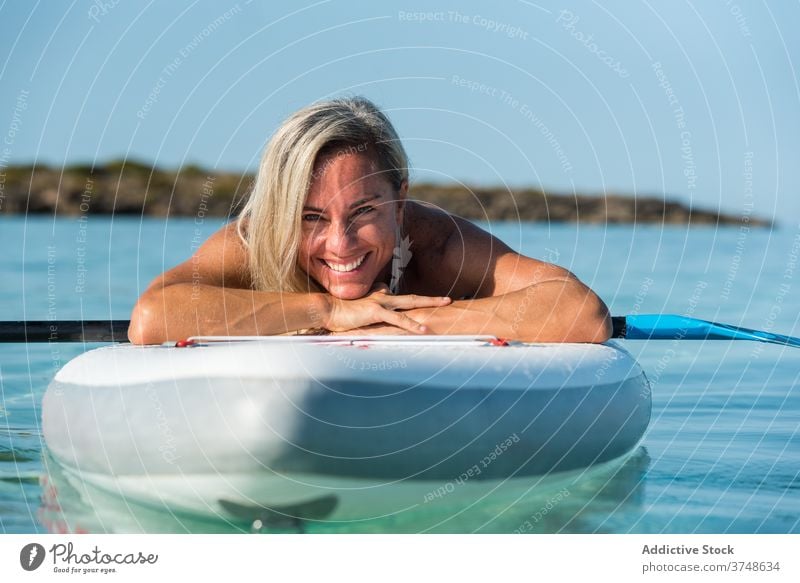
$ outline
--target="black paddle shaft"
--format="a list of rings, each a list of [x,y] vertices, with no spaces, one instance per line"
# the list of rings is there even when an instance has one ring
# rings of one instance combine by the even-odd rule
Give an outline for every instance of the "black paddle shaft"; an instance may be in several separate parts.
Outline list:
[[[131,321],[124,320],[67,320],[49,321],[0,321],[0,343],[53,342],[128,342],[127,331]],[[625,316],[614,316],[612,320],[613,331],[612,338],[625,338],[626,332]]]
[[[126,320],[59,320],[55,321],[42,320],[38,321],[6,321],[0,322],[0,343],[57,342],[128,342],[127,332],[130,322]]]
[[[612,316],[612,331],[611,338],[625,338],[627,333],[626,322],[626,316]]]

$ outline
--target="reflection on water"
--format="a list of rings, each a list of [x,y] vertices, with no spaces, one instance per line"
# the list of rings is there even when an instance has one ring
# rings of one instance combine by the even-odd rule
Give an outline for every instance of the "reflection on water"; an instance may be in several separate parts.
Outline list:
[[[172,513],[168,508],[147,507],[103,491],[66,472],[48,455],[43,459],[45,471],[41,478],[43,493],[38,518],[48,531],[54,533],[217,533],[266,532],[351,533],[471,533],[573,533],[620,532],[620,521],[630,522],[630,516],[640,514],[644,496],[644,478],[650,462],[646,449],[641,446],[629,456],[588,469],[536,478],[522,478],[500,482],[466,485],[459,491],[414,506],[405,511],[367,520],[341,521],[325,519],[337,503],[334,496],[296,508],[271,509],[242,507],[228,508],[230,519],[221,516],[216,520]],[[417,484],[397,484],[380,489],[382,500],[389,507],[393,506],[392,496],[405,497],[411,488],[416,493],[428,487]]]

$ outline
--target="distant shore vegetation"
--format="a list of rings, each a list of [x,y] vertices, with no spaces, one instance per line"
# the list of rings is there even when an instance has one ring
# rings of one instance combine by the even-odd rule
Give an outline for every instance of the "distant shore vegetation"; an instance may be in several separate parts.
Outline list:
[[[0,215],[42,213],[66,216],[106,214],[160,217],[173,216],[235,216],[241,208],[253,184],[253,174],[212,171],[190,164],[173,171],[127,159],[110,161],[101,165],[76,164],[61,168],[41,165],[9,166],[0,169]],[[748,214],[734,215],[696,208],[661,196],[629,196],[614,193],[596,194],[580,194],[548,192],[535,188],[516,188],[465,186],[454,184],[412,183],[408,197],[440,207],[452,213],[472,220],[607,224],[644,223],[708,225],[746,225],[756,227],[771,227],[771,222]]]

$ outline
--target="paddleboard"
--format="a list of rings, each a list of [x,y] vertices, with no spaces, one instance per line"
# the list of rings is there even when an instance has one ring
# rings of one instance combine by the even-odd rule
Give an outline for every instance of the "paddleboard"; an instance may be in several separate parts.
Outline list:
[[[178,512],[240,520],[362,520],[448,499],[488,495],[502,483],[519,485],[615,460],[634,450],[650,422],[651,401],[648,380],[635,360],[616,344],[529,344],[499,341],[491,337],[418,336],[366,337],[299,337],[205,337],[165,346],[112,345],[87,352],[65,364],[50,384],[43,401],[43,434],[50,454],[71,478],[141,503]]]

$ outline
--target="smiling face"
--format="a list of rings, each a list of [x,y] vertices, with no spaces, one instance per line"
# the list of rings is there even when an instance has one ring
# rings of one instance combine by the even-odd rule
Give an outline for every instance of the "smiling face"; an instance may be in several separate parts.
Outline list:
[[[335,297],[346,299],[356,299],[366,296],[376,282],[389,274],[397,230],[402,223],[403,202],[407,188],[406,183],[397,193],[371,156],[361,153],[349,153],[340,151],[319,156],[315,164],[311,186],[302,213],[302,233],[298,262],[301,269]]]

